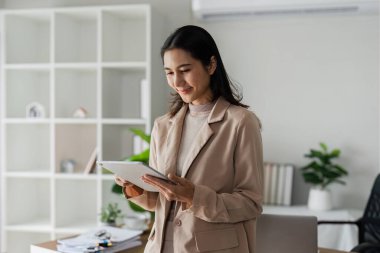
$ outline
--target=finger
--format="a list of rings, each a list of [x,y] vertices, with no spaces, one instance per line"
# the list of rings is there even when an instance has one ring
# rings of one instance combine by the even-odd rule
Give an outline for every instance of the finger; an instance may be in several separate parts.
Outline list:
[[[134,184],[118,176],[116,176],[115,179],[116,184],[117,184],[122,187],[129,187],[134,186]]]
[[[168,176],[169,179],[175,182],[180,185],[185,186],[189,184],[189,181],[186,179],[178,176],[172,173],[169,173]]]
[[[144,179],[151,183],[152,184],[156,185],[160,185],[160,186],[165,188],[170,189],[172,190],[173,184],[171,184],[167,182],[166,181],[156,177],[148,175],[144,175],[142,178],[144,181]]]
[[[123,180],[119,177],[116,176],[115,179],[115,183],[120,186],[122,187],[124,184]]]
[[[152,185],[153,186],[159,190],[159,192],[163,194],[165,198],[169,201],[173,201],[178,199],[178,196],[173,192],[172,185],[165,182],[165,181],[152,177],[147,177],[143,176],[142,179],[145,182]]]

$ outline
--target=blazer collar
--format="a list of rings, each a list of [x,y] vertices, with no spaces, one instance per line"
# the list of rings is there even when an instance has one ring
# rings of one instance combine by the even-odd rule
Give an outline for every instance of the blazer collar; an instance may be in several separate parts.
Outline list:
[[[219,97],[216,102],[208,118],[208,122],[209,124],[221,121],[224,117],[226,111],[230,105],[231,104],[222,97]],[[183,125],[183,121],[186,115],[186,113],[188,109],[188,104],[184,104],[180,110],[171,118],[169,120],[171,123],[175,123],[176,125],[181,124],[182,127]]]
[[[196,137],[183,167],[182,175],[180,176],[185,177],[192,163],[199,153],[203,147],[208,141],[213,134],[213,130],[209,125],[223,120],[225,113],[228,108],[230,103],[220,96],[217,100],[207,120],[207,124],[204,125]],[[167,145],[165,173],[168,174],[169,172],[176,173],[176,168],[177,164],[178,154],[181,139],[184,120],[188,109],[188,105],[186,103],[177,113],[177,114],[170,119],[171,125],[167,138],[166,145]]]

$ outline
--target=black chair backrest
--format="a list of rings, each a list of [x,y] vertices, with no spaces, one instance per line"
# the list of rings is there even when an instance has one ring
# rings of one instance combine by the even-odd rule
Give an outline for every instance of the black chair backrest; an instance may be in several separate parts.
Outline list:
[[[367,242],[376,244],[380,243],[380,173],[376,178],[375,182],[371,191],[371,193],[366,206],[363,216],[360,221],[359,226],[359,243]]]

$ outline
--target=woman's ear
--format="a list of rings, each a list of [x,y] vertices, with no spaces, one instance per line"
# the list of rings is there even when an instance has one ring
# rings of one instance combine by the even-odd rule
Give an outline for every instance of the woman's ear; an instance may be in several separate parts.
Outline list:
[[[217,66],[217,62],[215,56],[212,56],[210,60],[210,63],[208,67],[208,71],[209,75],[212,75],[215,71]]]

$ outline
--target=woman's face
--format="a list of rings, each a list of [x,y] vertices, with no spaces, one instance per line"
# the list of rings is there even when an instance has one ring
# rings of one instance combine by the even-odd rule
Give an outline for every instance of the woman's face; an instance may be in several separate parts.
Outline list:
[[[164,68],[169,86],[175,90],[181,97],[184,102],[196,105],[209,103],[212,99],[212,92],[210,86],[210,76],[214,73],[216,66],[216,61],[212,58],[210,66],[205,67],[200,60],[194,59],[187,51],[180,49],[172,49],[164,52]]]

